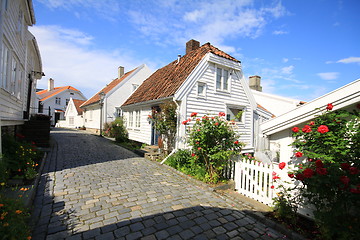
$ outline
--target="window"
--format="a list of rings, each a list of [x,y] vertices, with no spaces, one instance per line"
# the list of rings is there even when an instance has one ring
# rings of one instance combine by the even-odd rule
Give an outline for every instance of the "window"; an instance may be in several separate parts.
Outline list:
[[[204,83],[198,82],[197,91],[198,96],[206,96],[206,84]]]
[[[129,118],[128,122],[129,124],[128,125],[130,128],[133,127],[133,112],[129,112]]]
[[[140,128],[140,111],[138,110],[134,113],[136,114],[135,117],[135,126],[136,128]]]
[[[1,78],[0,87],[5,88],[3,89],[9,90],[9,71],[8,67],[9,67],[10,56],[10,52],[8,47],[4,42],[2,45],[1,64]]]
[[[227,107],[226,119],[229,120],[227,121],[234,120],[236,122],[242,122],[243,124],[245,117],[244,118],[245,113],[245,108],[239,107]]]
[[[225,69],[220,68],[216,68],[216,88],[217,90],[221,90],[228,91],[229,89],[229,85],[228,81],[229,77],[229,71]]]
[[[61,103],[61,98],[57,97],[56,96],[55,103],[55,104],[60,105]]]
[[[38,104],[38,113],[43,113],[43,106],[42,102],[39,101]]]
[[[66,99],[66,107],[68,104],[70,99]]]
[[[74,117],[69,117],[69,125],[72,125],[70,126],[74,125]]]
[[[17,66],[18,64],[15,58],[12,58],[11,71],[10,90],[9,88],[10,93],[14,95],[16,90],[16,84],[17,70]]]
[[[132,92],[133,92],[137,89],[139,85],[137,84],[132,84]]]
[[[116,108],[116,116],[114,117],[121,117],[122,113],[121,108],[117,107]]]

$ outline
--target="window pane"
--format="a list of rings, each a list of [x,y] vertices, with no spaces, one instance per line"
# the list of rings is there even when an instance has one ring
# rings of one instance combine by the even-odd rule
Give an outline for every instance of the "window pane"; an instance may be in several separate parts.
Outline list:
[[[198,95],[204,95],[205,85],[200,83],[198,85]]]
[[[223,88],[224,90],[228,90],[228,72],[227,70],[223,70]]]
[[[216,84],[216,89],[221,89],[221,77],[222,73],[221,75],[222,69],[218,68],[217,69]]]

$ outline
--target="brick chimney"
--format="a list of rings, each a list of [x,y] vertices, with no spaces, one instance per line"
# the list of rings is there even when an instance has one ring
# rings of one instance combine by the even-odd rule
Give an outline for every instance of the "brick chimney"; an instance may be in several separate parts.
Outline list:
[[[190,53],[189,52],[194,50],[200,47],[200,42],[193,39],[189,41],[186,44],[186,54]]]
[[[261,79],[261,77],[256,75],[254,76],[250,76],[249,79],[249,87],[254,90],[261,92],[262,92]]]
[[[124,67],[123,66],[119,66],[118,69],[118,78],[121,78],[124,74]]]
[[[54,79],[50,78],[49,77],[48,84],[48,91],[50,91],[54,90]]]

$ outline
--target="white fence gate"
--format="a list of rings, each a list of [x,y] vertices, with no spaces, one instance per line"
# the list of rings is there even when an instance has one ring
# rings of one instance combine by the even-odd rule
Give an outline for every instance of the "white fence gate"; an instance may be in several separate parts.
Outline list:
[[[265,164],[258,162],[247,160],[236,161],[235,168],[235,188],[241,194],[258,201],[270,206],[272,206],[274,194],[274,190],[270,187],[273,185],[272,173],[273,173],[273,164]]]

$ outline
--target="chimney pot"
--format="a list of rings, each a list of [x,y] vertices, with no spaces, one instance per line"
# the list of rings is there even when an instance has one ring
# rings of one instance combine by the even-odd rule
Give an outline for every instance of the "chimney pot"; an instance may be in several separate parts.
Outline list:
[[[50,78],[49,77],[48,84],[48,91],[50,91],[54,90],[54,79]]]
[[[192,51],[198,49],[200,46],[200,42],[193,39],[189,40],[186,44],[186,54],[187,54]]]
[[[124,67],[123,66],[119,66],[118,69],[118,78],[121,78],[124,74]]]
[[[262,92],[261,79],[261,77],[256,75],[254,76],[250,76],[249,79],[249,87],[254,90],[261,92]]]

